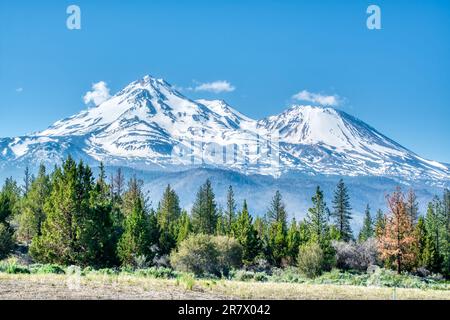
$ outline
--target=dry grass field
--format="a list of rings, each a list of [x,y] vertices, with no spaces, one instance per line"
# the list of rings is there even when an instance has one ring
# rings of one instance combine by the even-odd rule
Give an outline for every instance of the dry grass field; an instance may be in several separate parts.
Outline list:
[[[403,289],[399,288],[373,287],[315,284],[298,284],[263,282],[245,282],[222,280],[215,281],[186,279],[156,279],[144,277],[121,275],[89,275],[80,277],[74,276],[47,274],[0,274],[0,299],[141,299],[171,300],[184,299],[307,299],[395,299],[441,299],[450,300],[450,291],[438,290]]]

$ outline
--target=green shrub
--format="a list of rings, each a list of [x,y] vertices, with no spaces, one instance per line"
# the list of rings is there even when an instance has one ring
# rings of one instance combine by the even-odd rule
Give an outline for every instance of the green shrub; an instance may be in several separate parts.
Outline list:
[[[186,240],[181,242],[177,251],[172,251],[170,258],[171,264],[176,270],[184,272],[191,272],[198,276],[205,274],[218,274],[218,261],[219,253],[216,245],[211,236],[202,234],[190,235]]]
[[[245,281],[243,282],[250,281],[265,282],[269,280],[269,278],[267,274],[263,272],[258,272],[243,270],[233,270],[230,274],[230,275],[233,280],[240,281]]]
[[[24,266],[22,266],[18,264],[16,259],[12,258],[0,262],[0,272],[2,272],[10,274],[29,274],[30,272],[28,268]]]
[[[177,251],[173,250],[170,257],[171,265],[178,271],[194,273],[197,276],[206,276],[204,275],[219,276],[222,274],[228,274],[229,270],[241,266],[242,262],[242,246],[233,238],[221,236],[213,236],[201,234],[196,234],[189,237],[185,240],[181,242]]]
[[[178,278],[177,279],[177,283],[182,283],[185,289],[186,290],[193,290],[193,288],[195,284],[195,280],[194,275],[188,273],[184,273]]]
[[[269,279],[271,281],[275,282],[296,283],[301,283],[305,282],[305,278],[304,275],[299,272],[298,268],[293,267],[289,267],[284,269],[280,268],[276,268],[272,270],[272,274]]]
[[[307,243],[309,244],[303,245],[299,248],[298,263],[299,271],[309,278],[313,278],[319,276],[322,271],[324,261],[324,257],[323,252],[319,245],[315,243]]]
[[[0,224],[0,259],[6,258],[13,250],[15,245],[13,234],[10,229],[5,224],[1,223]]]
[[[178,275],[175,271],[170,268],[162,267],[151,267],[144,269],[140,269],[135,272],[136,274],[142,276],[155,278],[160,279],[169,279],[174,278]]]
[[[218,256],[217,267],[223,274],[227,275],[231,269],[238,268],[242,266],[242,255],[243,251],[242,247],[236,239],[230,237],[222,236],[217,236],[212,238],[215,245],[219,255]]]
[[[66,272],[65,271],[61,266],[52,264],[34,264],[29,266],[29,269],[31,273],[36,274],[63,274]]]

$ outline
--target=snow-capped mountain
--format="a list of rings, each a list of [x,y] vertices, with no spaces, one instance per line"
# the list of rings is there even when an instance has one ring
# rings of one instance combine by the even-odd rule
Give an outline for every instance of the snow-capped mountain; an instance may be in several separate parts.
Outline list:
[[[42,162],[51,164],[60,161],[69,154],[91,163],[101,161],[110,166],[124,166],[152,170],[181,170],[200,166],[234,170],[241,173],[278,176],[284,173],[293,172],[316,175],[376,176],[407,180],[416,179],[447,185],[450,177],[448,165],[424,159],[383,135],[368,125],[344,112],[331,108],[308,106],[294,106],[282,113],[259,121],[251,119],[240,113],[223,101],[217,100],[192,100],[184,96],[164,80],[147,76],[131,83],[108,100],[99,105],[57,122],[45,130],[28,136],[0,139],[0,171],[16,166],[35,165]]]
[[[290,158],[283,161],[290,168],[302,169],[325,174],[333,174],[354,176],[365,175],[399,177],[406,179],[424,179],[449,180],[449,167],[436,161],[429,161],[419,156],[390,139],[362,121],[342,111],[330,108],[307,106],[294,106],[280,114],[257,122],[259,126],[263,126],[270,131],[279,131],[281,148]]]

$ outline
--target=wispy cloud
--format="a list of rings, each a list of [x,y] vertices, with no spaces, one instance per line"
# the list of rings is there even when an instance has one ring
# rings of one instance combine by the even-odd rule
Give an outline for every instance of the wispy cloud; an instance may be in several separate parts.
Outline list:
[[[99,81],[101,82],[94,83],[92,86],[92,91],[88,91],[84,96],[83,99],[85,104],[93,103],[96,105],[98,105],[110,98],[110,91],[108,87],[107,88],[107,83],[103,81]]]
[[[204,83],[198,84],[194,89],[194,91],[204,91],[216,93],[227,92],[231,92],[235,90],[236,88],[229,82],[225,80],[219,80],[214,82]]]
[[[303,90],[292,96],[293,99],[300,101],[305,101],[322,105],[323,106],[337,106],[341,104],[341,98],[337,95],[325,95],[317,93],[313,93],[306,90]]]
[[[21,87],[20,87],[15,90],[15,91],[19,93],[23,92],[24,89]]]

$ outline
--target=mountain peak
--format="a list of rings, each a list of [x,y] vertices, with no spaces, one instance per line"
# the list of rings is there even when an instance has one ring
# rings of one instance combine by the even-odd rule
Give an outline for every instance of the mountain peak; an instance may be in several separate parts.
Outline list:
[[[265,145],[257,140],[267,132],[279,138],[279,159],[281,170],[287,171],[291,170],[312,173],[346,175],[368,175],[426,179],[449,180],[448,166],[423,159],[377,131],[362,121],[342,111],[327,106],[294,105],[280,114],[257,121],[247,117],[234,109],[225,100],[190,100],[164,80],[147,75],[129,84],[109,99],[97,106],[83,111],[71,117],[57,122],[44,131],[29,136],[10,139],[0,139],[0,160],[13,161],[34,161],[38,159],[53,159],[63,154],[77,154],[86,159],[130,166],[134,165],[144,168],[150,165],[161,167],[186,165],[191,160],[173,161],[172,152],[181,146],[192,149],[189,159],[196,159],[197,163],[203,163],[210,147],[219,150],[233,146],[235,159],[241,156],[252,160],[251,165],[240,160],[230,163],[215,163],[215,157],[210,163],[230,169],[263,174],[272,174],[273,160],[249,154],[250,149],[263,150]]]

